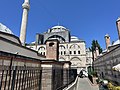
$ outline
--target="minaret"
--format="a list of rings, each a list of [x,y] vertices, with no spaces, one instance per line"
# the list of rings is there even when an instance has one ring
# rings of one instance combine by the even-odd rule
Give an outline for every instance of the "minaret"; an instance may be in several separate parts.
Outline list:
[[[105,38],[106,47],[107,51],[110,44],[110,37],[107,33],[104,38]]]
[[[120,17],[119,17],[116,22],[118,33],[119,41],[120,39]]]
[[[25,45],[26,37],[26,31],[28,18],[28,12],[30,8],[29,1],[30,0],[25,0],[23,4],[22,3],[23,13],[21,25],[20,38],[20,42],[21,40],[22,45]]]

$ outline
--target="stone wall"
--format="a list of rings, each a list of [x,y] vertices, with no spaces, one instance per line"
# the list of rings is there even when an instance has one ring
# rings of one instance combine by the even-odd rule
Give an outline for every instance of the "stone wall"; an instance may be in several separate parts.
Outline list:
[[[112,67],[120,63],[120,47],[119,46],[117,47],[112,50],[108,52],[107,52],[101,56],[96,59],[93,63],[94,64],[94,68],[98,75],[99,76],[102,78],[103,78],[107,79],[111,81],[115,84],[119,84],[120,86],[120,72],[116,71],[113,70]]]
[[[41,64],[42,68],[42,79],[41,84],[42,82],[42,88],[41,86],[42,90],[57,90],[57,88],[61,87],[63,84],[63,73],[62,69],[63,71],[62,64],[62,63],[52,60],[46,61],[47,60],[43,61],[42,62],[42,66]]]

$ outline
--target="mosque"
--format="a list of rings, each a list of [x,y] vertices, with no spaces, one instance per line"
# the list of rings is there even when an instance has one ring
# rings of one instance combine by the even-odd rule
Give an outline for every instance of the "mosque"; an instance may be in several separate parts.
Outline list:
[[[45,32],[42,34],[37,33],[36,36],[36,41],[26,45],[27,47],[32,49],[36,51],[40,54],[46,56],[46,41],[48,40],[52,40],[57,39],[59,42],[59,46],[58,51],[59,61],[69,61],[73,64],[71,66],[72,68],[76,68],[78,69],[78,73],[81,69],[83,69],[87,70],[85,69],[90,65],[92,65],[92,53],[87,49],[86,48],[86,44],[84,40],[80,39],[79,38],[75,36],[71,36],[70,30],[63,26],[62,26],[56,25],[58,26],[53,26],[53,27],[47,30],[47,32]]]
[[[87,67],[92,65],[92,56],[91,52],[87,49],[86,51],[86,48],[85,41],[78,38],[74,36],[71,36],[70,31],[70,30],[63,26],[55,26],[51,28],[46,32],[42,34],[37,33],[36,36],[36,41],[32,43],[28,44],[26,44],[26,32],[28,17],[28,12],[30,8],[29,0],[25,0],[23,4],[22,3],[23,13],[22,20],[21,24],[20,37],[17,37],[8,27],[1,23],[0,24],[0,72],[2,76],[0,77],[2,81],[0,82],[1,84],[0,89],[6,89],[6,87],[16,88],[17,86],[21,87],[21,89],[25,88],[31,90],[57,90],[57,88],[67,85],[76,78],[78,70],[78,74],[79,73],[81,69],[87,70]],[[20,79],[16,79],[16,77],[20,77]],[[27,74],[27,78],[25,74],[25,72]],[[22,85],[25,84],[26,82],[26,85]],[[34,79],[29,79],[32,78]]]
[[[77,68],[78,70],[78,72],[82,69],[88,70],[85,68],[92,65],[92,53],[87,49],[86,48],[85,41],[74,36],[71,36],[70,31],[70,30],[62,26],[55,26],[49,29],[48,30],[48,31],[42,34],[37,33],[36,36],[36,41],[29,44],[26,44],[26,46],[23,46],[19,38],[20,37],[15,36],[11,30],[7,27],[1,23],[0,24],[0,35],[1,39],[0,41],[1,45],[0,47],[2,50],[3,51],[11,53],[15,53],[17,52],[20,54],[18,55],[23,55],[28,57],[32,57],[44,60],[46,59],[46,55],[47,51],[46,46],[46,41],[48,40],[52,40],[57,39],[59,42],[58,54],[59,54],[58,61],[70,61],[72,63],[71,67],[73,68]],[[37,54],[38,52],[39,54],[39,55]]]
[[[20,38],[14,35],[12,31],[7,27],[4,25],[0,23],[0,43],[1,43],[0,47],[0,51],[3,51],[11,53],[17,53],[17,54],[25,56],[39,59],[44,60],[48,59],[47,57],[47,53],[49,49],[47,49],[47,44],[45,43],[49,40],[55,40],[59,41],[58,47],[54,50],[58,51],[57,54],[58,54],[56,59],[58,59],[58,61],[69,61],[72,63],[71,66],[73,68],[77,68],[78,72],[82,69],[88,70],[87,69],[87,67],[92,65],[92,53],[88,50],[90,49],[86,49],[86,44],[84,40],[80,39],[79,38],[75,36],[71,36],[70,30],[63,26],[58,25],[51,28],[46,32],[42,34],[38,33],[36,35],[36,41],[29,44],[25,44],[26,38],[26,34],[27,20],[29,8],[29,0],[25,0],[25,1],[22,6],[23,8],[23,15],[22,19],[21,26]],[[51,53],[51,55],[54,55],[54,53]],[[51,44],[51,46],[55,46],[53,45]]]

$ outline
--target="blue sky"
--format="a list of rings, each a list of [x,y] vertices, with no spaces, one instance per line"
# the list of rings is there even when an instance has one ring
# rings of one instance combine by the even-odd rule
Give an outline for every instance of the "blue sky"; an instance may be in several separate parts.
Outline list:
[[[105,46],[105,43],[104,36],[107,32],[111,37],[111,42],[117,40],[118,38],[117,30],[116,25],[116,20],[120,15],[120,0],[30,0],[30,8],[28,20],[27,33],[27,38],[26,40],[28,43],[34,41],[36,33],[42,33],[46,31],[50,28],[59,23],[59,25],[62,25],[67,28],[71,31],[71,35],[74,35],[86,41],[86,46],[89,47],[91,46],[91,43],[93,39],[98,40],[98,41],[104,50]],[[21,21],[22,15],[22,8],[21,6],[24,1],[25,0],[1,0],[0,3],[0,22],[4,24],[9,28],[12,30],[15,35],[19,36],[20,30]]]

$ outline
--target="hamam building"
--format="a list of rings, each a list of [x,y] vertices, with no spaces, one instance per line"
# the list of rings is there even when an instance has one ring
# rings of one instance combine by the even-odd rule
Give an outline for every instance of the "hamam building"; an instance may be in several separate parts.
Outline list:
[[[38,53],[39,53],[46,56],[46,41],[49,40],[57,39],[59,42],[59,61],[71,61],[72,65],[72,68],[76,68],[78,69],[78,73],[81,69],[85,69],[86,71],[87,66],[91,65],[92,60],[92,56],[91,54],[87,54],[86,52],[86,48],[85,41],[74,36],[71,36],[69,29],[66,28],[62,26],[55,26],[49,29],[48,30],[48,31],[42,34],[37,33],[36,36],[36,41],[29,44],[27,44],[27,48],[28,47],[34,50],[38,51]]]
[[[115,84],[120,85],[120,72],[116,70],[113,69],[113,67],[119,64],[120,64],[120,18],[118,18],[116,22],[116,23],[118,34],[119,39],[112,44],[110,42],[110,36],[107,34],[105,35],[106,49],[98,56],[97,57],[93,63],[94,65],[94,69],[101,78],[106,79],[110,81]]]

